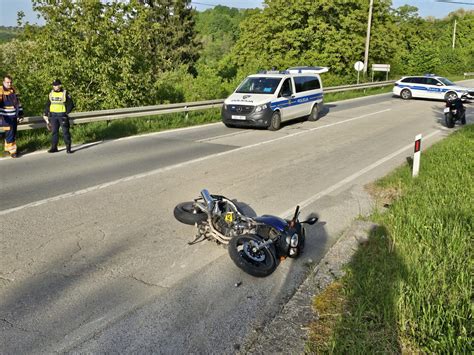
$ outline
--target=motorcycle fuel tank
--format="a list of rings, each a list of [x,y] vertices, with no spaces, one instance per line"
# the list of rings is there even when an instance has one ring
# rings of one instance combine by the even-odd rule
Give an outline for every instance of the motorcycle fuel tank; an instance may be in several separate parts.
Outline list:
[[[263,216],[253,218],[255,221],[269,225],[273,227],[279,231],[282,232],[286,229],[288,225],[287,221],[279,217],[270,215],[261,215]]]

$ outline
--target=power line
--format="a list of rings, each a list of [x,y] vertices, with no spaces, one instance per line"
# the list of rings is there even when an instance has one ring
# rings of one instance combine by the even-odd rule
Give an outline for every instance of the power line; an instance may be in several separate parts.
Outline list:
[[[224,6],[232,8],[236,8],[241,10],[245,10],[247,8],[243,8],[234,6],[230,6],[218,4],[210,4],[198,2],[191,1],[191,4],[204,6],[213,7],[220,6]]]
[[[474,2],[464,2],[458,1],[442,0],[434,0],[437,2],[452,4],[456,4],[469,5],[474,6]]]

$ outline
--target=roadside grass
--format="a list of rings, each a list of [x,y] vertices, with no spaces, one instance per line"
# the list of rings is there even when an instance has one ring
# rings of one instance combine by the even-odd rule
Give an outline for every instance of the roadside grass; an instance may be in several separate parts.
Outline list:
[[[74,145],[79,144],[111,139],[115,139],[123,137],[161,131],[176,128],[191,126],[220,121],[220,109],[211,109],[204,111],[193,111],[188,113],[187,119],[184,113],[178,113],[110,121],[109,123],[105,121],[73,125],[71,129],[72,140]],[[40,149],[50,147],[51,134],[45,129],[40,129],[19,131],[17,137],[17,144],[21,153],[31,152]],[[62,139],[61,128],[59,133],[61,145]]]
[[[361,97],[369,96],[374,95],[391,92],[393,88],[393,84],[388,86],[379,88],[375,88],[361,89],[343,92],[333,93],[324,93],[324,102],[327,103],[344,100]]]
[[[376,209],[369,218],[380,226],[371,235],[367,244],[361,246],[346,269],[346,275],[336,283],[336,287],[331,287],[315,298],[313,306],[320,319],[311,325],[311,337],[306,347],[311,353],[473,353],[472,304],[472,288],[473,262],[472,247],[474,223],[474,125],[461,129],[422,153],[420,175],[413,180],[409,165],[401,166],[391,174],[375,183],[373,190],[380,192],[383,199],[393,196],[387,211]],[[333,315],[327,318],[328,308]]]

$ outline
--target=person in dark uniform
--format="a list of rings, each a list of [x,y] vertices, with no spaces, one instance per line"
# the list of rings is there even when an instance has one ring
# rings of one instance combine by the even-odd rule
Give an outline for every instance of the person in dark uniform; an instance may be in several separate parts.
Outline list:
[[[71,137],[69,129],[70,127],[69,118],[69,114],[75,106],[70,95],[62,88],[62,84],[60,80],[56,79],[52,84],[54,89],[49,94],[47,103],[46,103],[43,117],[52,133],[52,142],[51,147],[48,151],[48,153],[54,153],[59,151],[57,147],[59,138],[58,136],[59,130],[59,126],[61,126],[63,135],[64,142],[66,145],[66,151],[68,154],[72,153],[71,146]]]
[[[18,94],[12,85],[13,81],[11,76],[5,75],[3,79],[3,82],[0,88],[0,133],[4,133],[5,137],[4,151],[9,153],[12,158],[17,158],[18,154],[17,152],[16,137],[18,122],[23,118],[23,111]]]

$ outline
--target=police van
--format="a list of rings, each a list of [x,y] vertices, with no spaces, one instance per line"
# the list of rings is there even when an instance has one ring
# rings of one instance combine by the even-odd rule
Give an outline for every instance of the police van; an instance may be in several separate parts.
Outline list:
[[[293,67],[283,71],[264,71],[247,77],[238,87],[224,102],[221,113],[223,123],[229,127],[264,127],[274,131],[280,128],[281,122],[307,116],[309,121],[316,121],[319,117],[323,102],[323,89],[320,74],[328,71],[328,67]]]

